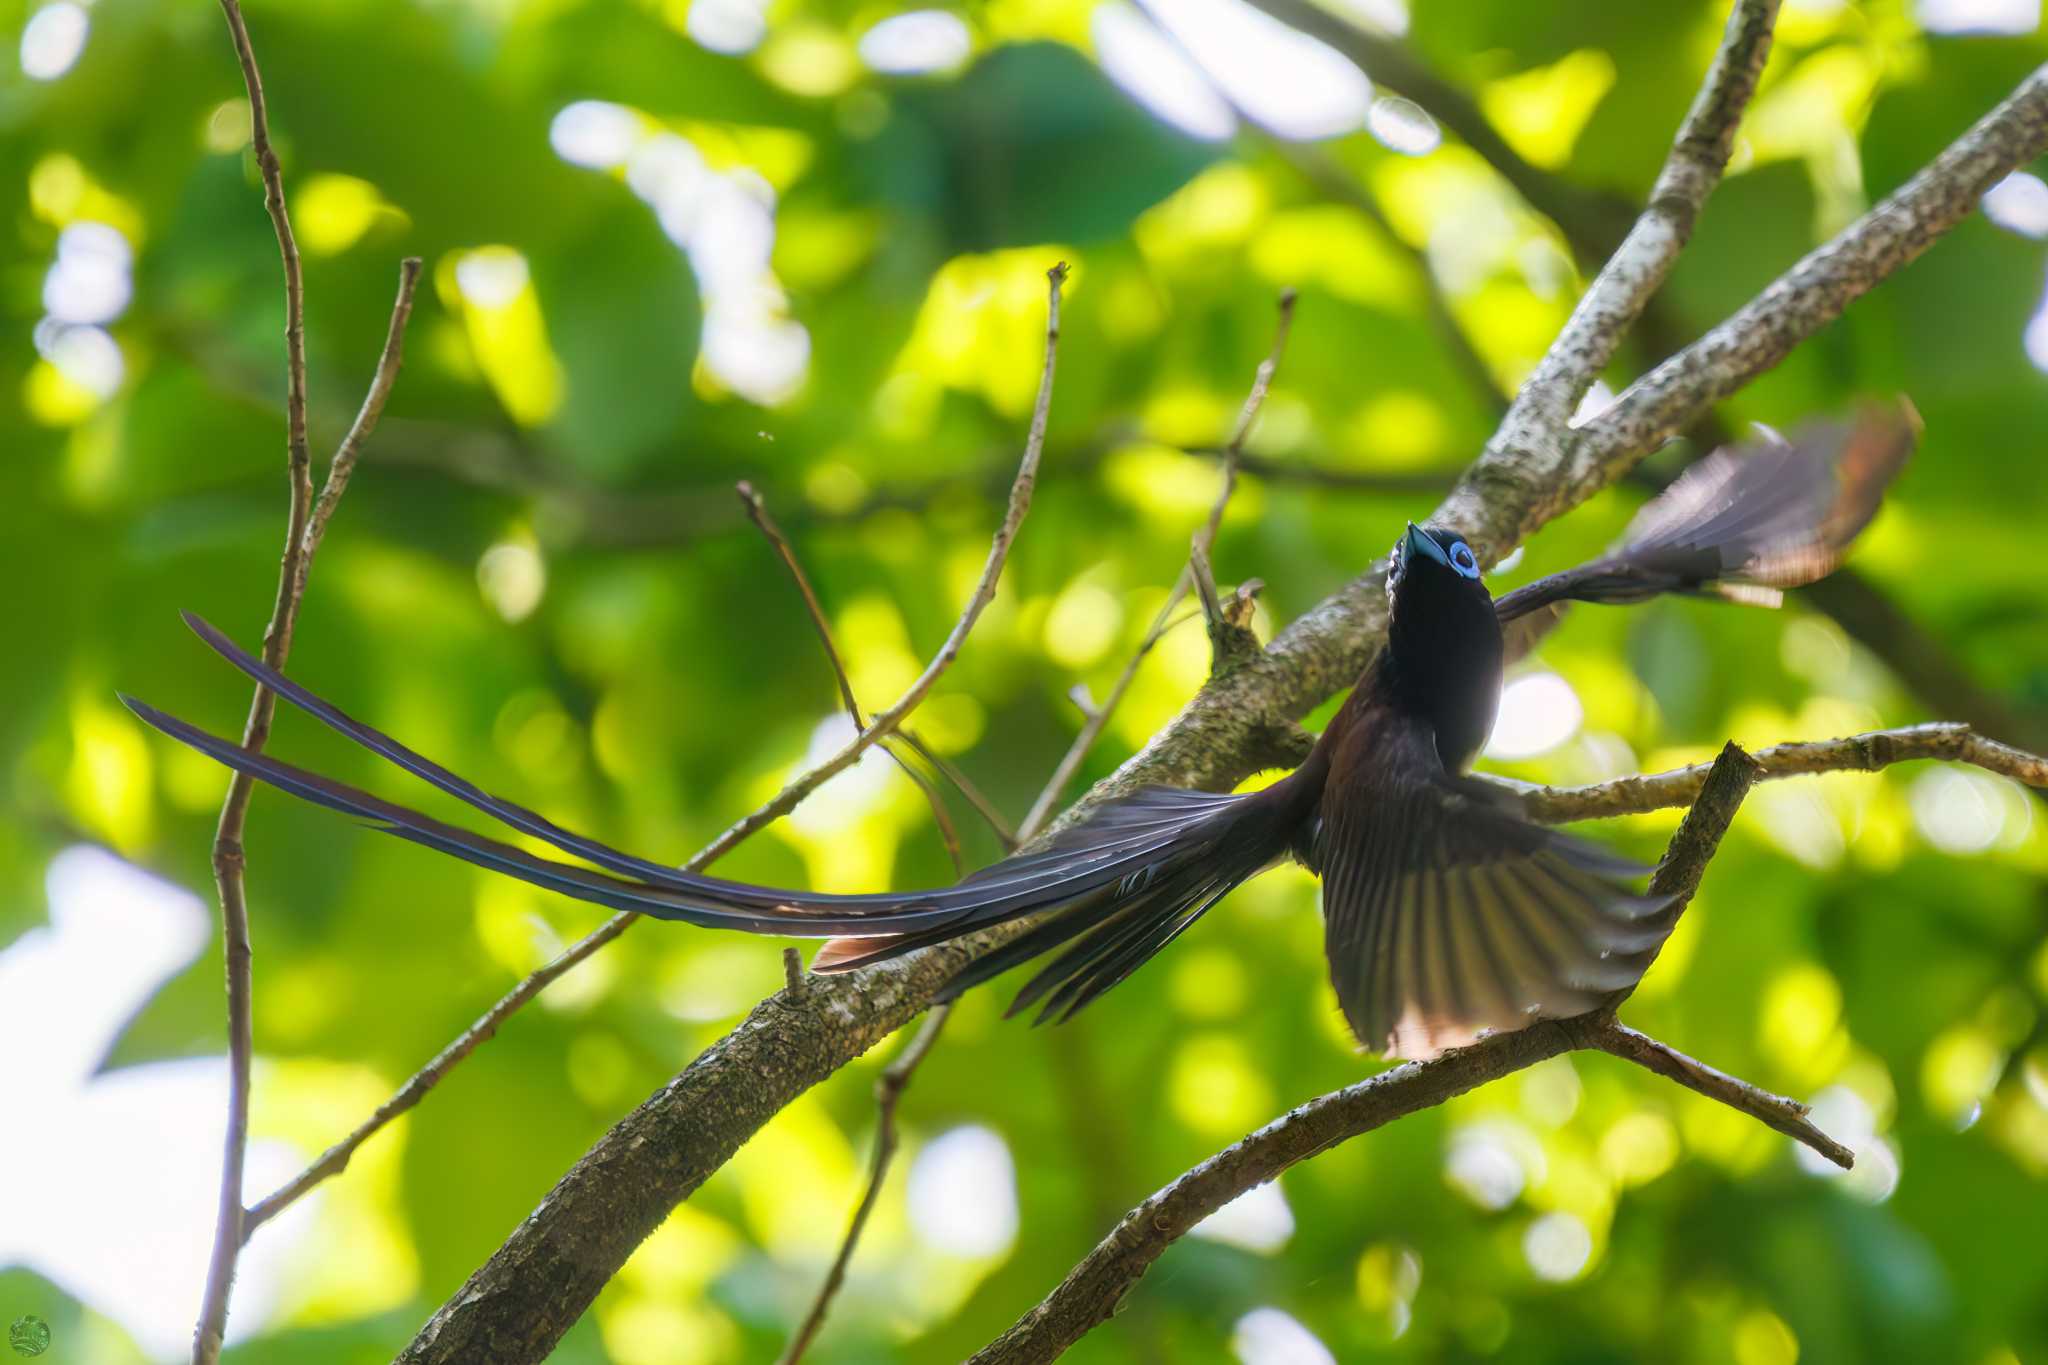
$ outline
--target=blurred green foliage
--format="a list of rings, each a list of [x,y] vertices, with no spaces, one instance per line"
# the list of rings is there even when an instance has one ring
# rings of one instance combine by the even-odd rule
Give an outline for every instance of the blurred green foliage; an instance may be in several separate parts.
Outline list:
[[[1216,485],[1212,459],[1268,339],[1276,290],[1302,290],[1293,344],[1251,449],[1281,473],[1244,481],[1214,556],[1225,580],[1263,577],[1265,631],[1357,573],[1430,498],[1313,481],[1453,472],[1489,433],[1488,407],[1431,324],[1416,251],[1428,252],[1497,383],[1513,385],[1565,314],[1579,281],[1561,237],[1459,145],[1405,157],[1358,132],[1324,148],[1382,200],[1399,240],[1303,177],[1259,134],[1203,143],[1146,113],[1094,65],[1086,0],[987,0],[958,7],[973,54],[940,75],[876,75],[854,44],[888,10],[836,0],[780,0],[755,51],[725,56],[690,40],[686,0],[261,0],[248,6],[306,259],[315,451],[331,450],[371,373],[401,254],[428,262],[403,378],[314,571],[291,671],[485,785],[651,856],[679,859],[781,785],[837,708],[833,684],[791,586],[730,491],[750,478],[798,541],[867,707],[886,705],[944,636],[981,561],[1036,383],[1046,266],[1073,263],[1046,471],[996,604],[916,725],[1015,818],[1079,727],[1069,688],[1106,689],[1153,615]],[[1808,1099],[1866,1158],[1847,1180],[1807,1170],[1783,1138],[1603,1058],[1561,1060],[1326,1154],[1283,1179],[1293,1234],[1263,1253],[1201,1239],[1179,1245],[1074,1360],[1226,1360],[1245,1313],[1276,1305],[1345,1359],[2011,1361],[2048,1356],[2048,965],[2043,807],[2000,782],[1918,769],[1773,785],[1754,795],[1680,934],[1629,1007],[1631,1021],[1720,1066]],[[98,840],[202,893],[221,772],[143,733],[113,702],[118,687],[226,732],[248,695],[178,624],[189,607],[253,642],[269,609],[285,501],[278,263],[249,158],[239,76],[212,4],[99,0],[77,64],[53,81],[0,75],[0,550],[16,647],[0,676],[0,942],[43,922],[42,868],[63,844]],[[1050,1287],[1119,1213],[1186,1166],[1297,1101],[1364,1075],[1326,993],[1312,881],[1281,872],[1238,893],[1180,946],[1063,1032],[1002,1023],[996,991],[968,999],[903,1104],[909,1142],[814,1360],[941,1362],[971,1353]],[[556,986],[328,1187],[281,1311],[235,1358],[356,1362],[394,1351],[602,1131],[779,983],[778,944],[646,925]],[[2039,735],[2048,731],[2048,624],[2040,582],[2048,387],[2021,345],[2042,288],[2043,247],[1976,218],[1728,406],[1728,420],[1789,424],[1873,392],[1909,392],[1928,436],[1858,565]],[[506,989],[599,917],[264,793],[249,820],[261,1136],[322,1149]],[[2041,38],[1931,37],[1894,1],[1791,5],[1741,150],[1666,295],[1696,333],[1924,161],[2048,52]],[[1822,737],[1925,717],[1926,707],[1824,617],[1678,604],[1575,616],[1541,653],[1585,709],[1572,738],[1505,771],[1573,782],[1695,758],[1720,742]],[[566,1361],[717,1362],[769,1359],[809,1298],[859,1193],[877,1055],[794,1105],[664,1227],[561,1348]],[[1524,155],[1578,183],[1637,195],[1648,185],[1720,25],[1719,5],[1417,5],[1408,41],[1480,100]],[[880,766],[838,786],[719,865],[735,878],[851,889],[948,881],[947,858],[916,790]],[[719,273],[763,241],[674,243],[640,174],[573,164],[550,146],[565,105],[605,100],[635,143],[680,138],[683,170],[773,216],[772,288]],[[984,1257],[934,1245],[904,1194],[923,1143],[964,1123],[992,1128],[1014,1160],[1016,1237]],[[31,335],[67,227],[115,227],[134,255],[114,376]],[[216,948],[149,1000],[106,1065],[218,1053],[223,1036]],[[1150,658],[1085,775],[1109,772],[1202,682],[1207,644],[1182,628]],[[1582,559],[1619,529],[1637,495],[1617,490],[1538,538],[1506,584]],[[275,750],[412,801],[422,793],[299,716],[282,717]],[[12,1271],[4,1293],[118,1357],[120,1333]],[[1659,815],[1606,831],[1646,855],[1675,823]],[[997,846],[956,800],[977,863]],[[0,33],[18,33],[35,7],[0,3]]]

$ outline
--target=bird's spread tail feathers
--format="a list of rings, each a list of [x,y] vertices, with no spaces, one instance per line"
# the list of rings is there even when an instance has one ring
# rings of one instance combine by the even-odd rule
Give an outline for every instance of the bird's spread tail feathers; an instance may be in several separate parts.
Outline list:
[[[693,873],[621,852],[484,790],[346,713],[244,651],[205,621],[187,612],[190,628],[231,664],[340,733],[512,829],[594,866],[541,856],[240,746],[124,695],[123,702],[146,723],[238,771],[318,805],[357,817],[379,829],[486,868],[590,903],[703,926],[778,936],[834,938],[815,964],[819,970],[847,970],[1005,922],[1049,912],[1045,922],[970,964],[947,989],[949,997],[1043,951],[1073,945],[1028,985],[1019,1005],[1045,997],[1046,1011],[1063,1019],[1124,978],[1230,889],[1277,857],[1287,847],[1281,786],[1241,797],[1159,788],[1144,789],[1102,808],[1091,821],[1060,834],[1047,849],[996,863],[948,889],[884,894],[838,895],[790,892]]]

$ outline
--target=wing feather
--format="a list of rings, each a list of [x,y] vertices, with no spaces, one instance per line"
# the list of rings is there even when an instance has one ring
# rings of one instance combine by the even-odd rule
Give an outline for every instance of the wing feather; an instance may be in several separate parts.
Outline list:
[[[1474,782],[1442,773],[1424,724],[1389,718],[1334,769],[1324,797],[1324,911],[1332,980],[1348,1022],[1367,1048],[1417,1059],[1543,1018],[1569,1017],[1638,980],[1671,926],[1667,899],[1637,895],[1627,883],[1647,870],[1604,850],[1528,822]]]

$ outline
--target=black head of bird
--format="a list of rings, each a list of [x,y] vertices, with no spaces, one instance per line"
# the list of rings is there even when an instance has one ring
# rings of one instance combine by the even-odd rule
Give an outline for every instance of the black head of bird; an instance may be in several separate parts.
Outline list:
[[[1394,700],[1428,718],[1445,769],[1456,773],[1470,766],[1492,729],[1502,683],[1503,659],[1502,631],[1476,555],[1462,535],[1446,528],[1410,524],[1391,555],[1387,579],[1389,626],[1383,671]]]
[[[1025,960],[1052,955],[1017,998],[1063,1020],[1130,975],[1238,884],[1290,852],[1322,877],[1326,951],[1338,1001],[1357,1038],[1370,1049],[1417,1058],[1498,1030],[1587,1011],[1639,979],[1670,927],[1669,906],[1630,889],[1643,870],[1599,847],[1532,824],[1502,788],[1464,774],[1492,727],[1501,683],[1504,625],[1518,633],[1571,601],[1624,604],[1671,592],[1757,602],[1826,573],[1865,523],[1914,444],[1918,423],[1903,403],[1701,461],[1643,510],[1619,550],[1492,599],[1471,546],[1452,529],[1409,525],[1390,562],[1388,639],[1299,769],[1262,790],[1232,796],[1151,786],[1106,804],[1041,849],[1011,857],[942,890],[854,895],[789,892],[694,874],[610,848],[483,790],[338,709],[188,616],[207,644],[290,703],[484,814],[582,861],[551,860],[254,752],[125,697],[140,718],[235,769],[416,843],[579,899],[672,920],[762,934],[830,938],[813,969],[848,970],[1028,917],[964,965],[939,995],[944,1000]]]

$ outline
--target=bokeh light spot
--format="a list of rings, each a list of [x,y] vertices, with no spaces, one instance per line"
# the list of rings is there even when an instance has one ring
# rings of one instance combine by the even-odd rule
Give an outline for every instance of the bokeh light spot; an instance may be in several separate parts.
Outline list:
[[[1272,1255],[1283,1249],[1294,1233],[1295,1221],[1278,1181],[1258,1185],[1233,1199],[1190,1230],[1193,1236],[1262,1255]]]
[[[1503,689],[1494,729],[1485,749],[1486,757],[1510,760],[1531,758],[1558,748],[1577,733],[1584,716],[1583,708],[1572,686],[1556,673],[1540,672],[1517,676]]]
[[[937,1251],[965,1258],[984,1259],[1004,1255],[1014,1242],[1019,1224],[1014,1165],[1009,1148],[1000,1135],[986,1126],[969,1125],[951,1129],[923,1146],[912,1163],[907,1186],[910,1224],[920,1240]]]
[[[960,17],[942,10],[917,10],[891,16],[870,27],[857,44],[859,56],[870,69],[885,74],[902,75],[949,71],[964,63],[972,51],[972,35]]]
[[[1231,1349],[1242,1365],[1336,1365],[1335,1358],[1326,1346],[1301,1322],[1277,1307],[1258,1307],[1238,1318],[1231,1339]]]
[[[90,29],[89,15],[82,6],[69,0],[57,0],[38,9],[23,28],[19,50],[21,71],[32,80],[49,81],[62,76],[74,65],[83,51]]]
[[[1591,1233],[1580,1218],[1567,1212],[1552,1212],[1532,1221],[1523,1238],[1523,1251],[1531,1270],[1541,1279],[1554,1282],[1570,1281],[1583,1273],[1590,1261],[1593,1248]]]

